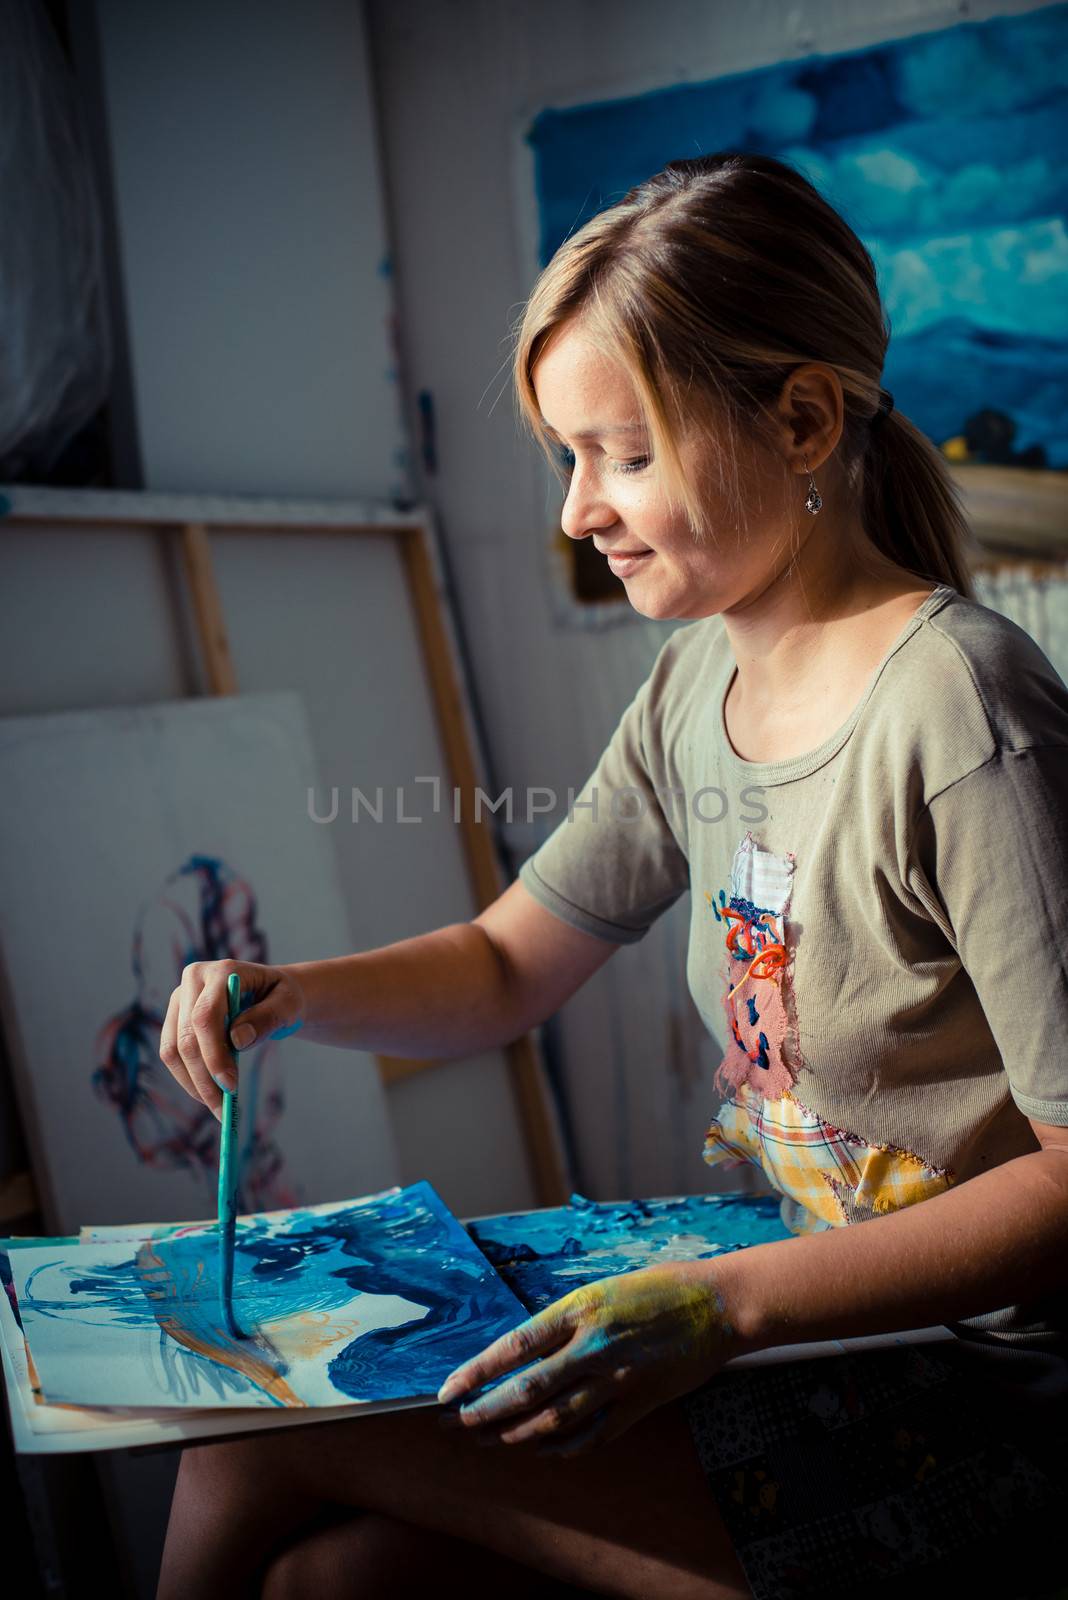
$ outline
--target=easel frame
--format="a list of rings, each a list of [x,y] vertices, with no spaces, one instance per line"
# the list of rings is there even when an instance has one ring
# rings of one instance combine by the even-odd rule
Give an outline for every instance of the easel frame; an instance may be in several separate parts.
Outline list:
[[[350,537],[387,536],[397,541],[434,716],[450,784],[460,793],[458,820],[467,875],[476,907],[484,910],[506,887],[488,823],[474,812],[475,789],[480,786],[480,761],[456,644],[451,628],[432,515],[424,505],[402,510],[387,505],[141,493],[137,491],[72,491],[15,487],[1,491],[10,508],[0,518],[0,529],[31,526],[46,531],[124,530],[177,536],[209,694],[234,695],[239,692],[212,555],[211,532],[293,535],[301,531]],[[541,1207],[565,1203],[569,1193],[560,1134],[537,1041],[530,1032],[504,1047],[537,1201]],[[36,1196],[31,1173],[16,1173],[0,1189],[0,1228],[33,1209]],[[385,1086],[446,1063],[377,1055],[376,1060]]]
[[[1068,556],[1068,472],[971,464],[948,464],[976,543],[971,564],[984,569],[1014,558],[1034,558],[1042,569],[1061,565]]]

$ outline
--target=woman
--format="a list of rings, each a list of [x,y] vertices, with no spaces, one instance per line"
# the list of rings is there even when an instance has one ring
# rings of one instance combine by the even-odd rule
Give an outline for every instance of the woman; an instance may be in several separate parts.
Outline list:
[[[1067,1380],[1068,1098],[1066,940],[1068,692],[1032,640],[974,600],[962,555],[966,531],[941,459],[879,386],[888,337],[868,252],[800,174],[768,157],[729,153],[674,163],[569,238],[538,280],[519,329],[514,368],[522,412],[563,470],[565,534],[595,541],[644,617],[694,619],[669,637],[572,813],[479,918],[373,952],[274,969],[227,961],[187,967],[166,1016],[160,1055],[187,1089],[217,1109],[228,1056],[217,1024],[228,970],[256,997],[233,1041],[298,1021],[321,1042],[404,1055],[460,1056],[503,1043],[542,1020],[691,886],[690,988],[708,1026],[728,1044],[719,1075],[727,1097],[705,1140],[707,1159],[755,1160],[780,1190],[795,1240],[607,1280],[567,1296],[457,1372],[444,1401],[493,1385],[459,1412],[404,1412],[185,1451],[175,1496],[159,1594],[310,1593],[392,1595],[444,1571],[477,1592],[550,1594],[558,1584],[619,1596],[889,1595],[910,1579],[934,1579],[941,1593],[1029,1594],[1055,1544]],[[733,1355],[783,1343],[950,1324],[957,1341],[721,1372]]]

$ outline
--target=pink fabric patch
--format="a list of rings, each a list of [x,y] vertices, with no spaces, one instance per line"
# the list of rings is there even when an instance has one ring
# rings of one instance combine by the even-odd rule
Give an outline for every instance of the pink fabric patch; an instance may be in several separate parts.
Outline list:
[[[727,960],[723,1002],[731,1042],[715,1077],[716,1088],[725,1093],[747,1082],[766,1098],[776,1099],[793,1086],[795,1079],[784,1054],[790,1025],[780,986],[782,979],[747,977],[732,998],[728,998],[728,992],[744,973],[747,963]]]
[[[792,1010],[791,974],[794,955],[788,944],[785,912],[791,896],[795,857],[791,854],[781,857],[761,849],[748,831],[736,851],[733,864],[730,900],[721,892],[718,906],[710,895],[707,901],[723,928],[727,954],[722,968],[724,1006],[730,1043],[713,1080],[721,1093],[729,1093],[748,1083],[765,1098],[776,1100],[795,1085],[800,1059]]]

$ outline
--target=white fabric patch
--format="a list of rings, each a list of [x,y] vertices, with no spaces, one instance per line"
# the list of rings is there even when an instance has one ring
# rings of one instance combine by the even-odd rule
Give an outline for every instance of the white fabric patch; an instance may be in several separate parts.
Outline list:
[[[782,857],[761,849],[756,843],[751,832],[747,832],[735,853],[731,877],[731,896],[746,900],[760,908],[780,914],[784,912],[789,900],[795,863],[792,856]]]

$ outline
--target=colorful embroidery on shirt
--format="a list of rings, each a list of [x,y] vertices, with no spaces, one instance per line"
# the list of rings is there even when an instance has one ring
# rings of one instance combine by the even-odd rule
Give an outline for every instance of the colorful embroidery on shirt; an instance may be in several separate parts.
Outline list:
[[[786,940],[786,911],[792,887],[795,856],[780,857],[758,847],[751,833],[747,833],[736,851],[732,867],[730,899],[721,889],[718,902],[706,892],[706,900],[725,933],[724,1002],[730,1044],[714,1078],[718,1088],[725,1093],[749,1082],[765,1096],[776,1099],[794,1084],[800,1062],[795,1027],[789,1012],[789,953]]]
[[[816,1231],[818,1223],[841,1225],[892,1212],[947,1190],[954,1181],[949,1169],[939,1169],[899,1146],[875,1144],[827,1123],[789,1092],[772,1101],[761,1096],[753,1084],[742,1084],[734,1098],[726,1101],[706,1134],[703,1156],[710,1165],[725,1161],[750,1162],[762,1168],[772,1185],[803,1208],[801,1224],[791,1223],[796,1232]]]
[[[778,856],[763,850],[748,832],[736,850],[732,866],[730,898],[721,890],[717,901],[706,892],[706,900],[725,933],[724,1003],[730,1043],[715,1076],[716,1087],[728,1097],[706,1135],[703,1158],[711,1164],[733,1159],[760,1167],[776,1189],[796,1202],[790,1226],[799,1233],[862,1220],[907,1206],[951,1187],[953,1176],[901,1147],[877,1144],[829,1124],[799,1101],[793,1091],[802,1059],[798,1042],[786,914],[793,887],[795,855]]]

